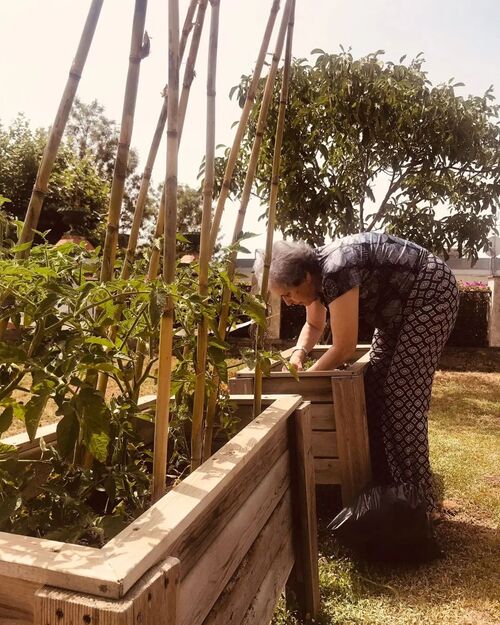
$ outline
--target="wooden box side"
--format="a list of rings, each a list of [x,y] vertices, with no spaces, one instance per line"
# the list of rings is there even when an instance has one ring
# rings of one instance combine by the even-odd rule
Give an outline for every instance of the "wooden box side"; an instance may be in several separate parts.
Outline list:
[[[336,377],[341,378],[348,377],[362,373],[369,361],[369,352],[370,346],[366,344],[358,344],[353,355],[349,360],[349,366],[345,369],[336,369],[324,371],[312,372],[304,371],[298,373],[298,377],[302,380],[310,377],[319,378],[325,377],[328,378]],[[272,367],[270,378],[288,378],[292,376],[288,371],[282,371],[282,366],[280,362],[276,362]],[[328,345],[316,345],[313,349],[310,354],[313,358],[317,359],[332,346]],[[240,369],[236,373],[236,379],[246,378],[254,376],[254,370],[248,367]],[[284,358],[288,358],[292,353],[294,348],[290,348],[280,353]]]
[[[9,579],[17,579],[110,598],[121,598],[147,570],[168,554],[169,550],[187,527],[194,527],[204,524],[204,510],[209,509],[221,498],[223,492],[237,482],[247,466],[252,467],[261,449],[279,448],[283,437],[279,433],[285,429],[287,419],[301,402],[301,397],[281,397],[248,429],[241,432],[211,459],[168,494],[102,549],[98,549],[0,532],[0,574]]]

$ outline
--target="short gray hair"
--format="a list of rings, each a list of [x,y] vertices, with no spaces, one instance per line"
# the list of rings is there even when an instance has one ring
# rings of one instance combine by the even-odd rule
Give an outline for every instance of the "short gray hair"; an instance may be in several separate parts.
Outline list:
[[[313,275],[317,275],[320,271],[317,257],[313,248],[303,241],[291,242],[282,240],[274,242],[272,250],[272,257],[269,276],[269,284],[276,284],[287,287],[295,287],[301,284],[305,281],[307,273]],[[259,284],[261,284],[264,267],[264,252],[258,250],[254,266],[254,272]]]

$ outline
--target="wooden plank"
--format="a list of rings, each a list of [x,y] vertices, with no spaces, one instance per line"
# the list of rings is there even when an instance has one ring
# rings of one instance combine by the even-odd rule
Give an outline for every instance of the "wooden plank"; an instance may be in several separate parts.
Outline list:
[[[313,430],[326,430],[335,431],[335,426],[334,407],[333,403],[317,403],[312,400],[310,409],[311,413],[311,424]]]
[[[335,415],[338,438],[337,443],[339,454],[343,504],[348,505],[354,498],[371,480],[371,468],[369,450],[369,443],[365,404],[364,383],[362,376],[346,381],[340,382],[332,379],[332,389],[335,399]]]
[[[233,377],[228,380],[228,385],[230,394],[253,394],[253,378],[247,377],[242,377],[238,376]]]
[[[229,521],[218,535],[212,537],[211,543],[205,545],[205,549],[197,552],[197,559],[194,565],[186,575],[183,567],[178,609],[178,625],[201,625],[255,540],[290,485],[290,454],[286,451],[264,479],[256,487],[253,493],[241,507],[237,514]]]
[[[82,546],[0,532],[0,575],[54,586],[59,588],[92,594],[97,596],[119,598],[152,566],[164,558],[162,549],[164,544],[172,544],[197,515],[197,510],[209,509],[231,482],[239,476],[251,473],[253,459],[260,450],[270,448],[281,430],[285,430],[288,417],[301,402],[301,397],[281,397],[252,424],[250,429],[239,434],[204,465],[204,469],[189,476],[178,493],[166,501],[161,500],[134,523],[101,550]],[[183,527],[175,527],[178,520]],[[170,502],[174,502],[174,508],[170,508]]]
[[[0,621],[1,625],[33,625],[34,613],[34,596],[36,591],[40,588],[40,584],[17,579],[12,577],[0,576]]]
[[[301,376],[298,382],[289,374],[282,374],[286,377],[263,377],[262,381],[264,394],[296,394],[301,395],[304,401],[327,402],[332,403],[332,392],[330,378],[329,376],[325,377],[320,376],[308,377]]]
[[[310,407],[311,419],[311,423],[313,431],[313,455],[316,457],[338,457],[335,428],[334,407],[332,403],[328,403],[324,404],[311,402]],[[237,416],[239,420],[237,424],[238,430],[242,429],[252,421],[253,406],[253,396],[239,395],[230,397],[237,411]],[[277,395],[268,395],[262,397],[262,402],[263,406],[267,405],[277,397]]]
[[[10,445],[16,446],[20,457],[23,459],[28,459],[39,458],[41,454],[40,447],[40,439],[42,436],[47,444],[55,443],[56,435],[57,422],[38,428],[36,438],[31,442],[26,432],[11,436],[6,438],[2,438],[2,443]]]
[[[100,550],[84,546],[62,543],[55,541],[0,532],[0,575],[41,584],[46,584],[66,589],[109,597],[120,597],[121,582],[107,562]]]
[[[149,394],[151,395],[146,395],[139,397],[137,404],[139,409],[142,411],[152,408],[156,406],[157,394]]]
[[[231,394],[229,399],[230,399],[231,404],[235,405],[235,409],[239,410],[248,406],[252,407],[254,400],[254,394]],[[274,394],[262,394],[262,403],[263,407],[267,407],[280,398],[280,395]]]
[[[316,371],[309,371],[307,370],[296,373],[299,379],[306,379],[311,378],[316,379],[336,377],[337,378],[348,378],[359,374],[357,370],[353,370],[349,367],[345,369],[339,369]],[[276,369],[272,368],[269,376],[265,378],[290,378],[294,379],[288,371],[284,370],[280,367],[276,367]],[[231,380],[238,379],[252,378],[254,374],[254,370],[246,368],[239,370]]]
[[[301,402],[301,398],[297,396],[283,396],[278,399],[247,427],[217,452],[206,462],[101,549],[101,553],[122,583],[125,592],[152,565],[167,555],[175,555],[174,550],[187,530],[204,526],[207,517],[236,485],[240,489],[242,480],[251,482],[251,475],[256,466],[255,459],[265,456],[264,451],[274,445],[286,429],[289,417]]]
[[[290,539],[292,527],[291,489],[288,489],[252,546],[206,618],[202,625],[239,624],[245,615],[267,572],[273,563],[284,543]]]
[[[290,535],[281,547],[277,556],[268,571],[245,616],[239,625],[269,625],[274,611],[294,563],[294,558],[293,541]]]
[[[304,404],[295,411],[293,423],[295,448],[292,467],[295,520],[297,529],[296,533],[297,545],[294,570],[295,574],[294,586],[296,590],[301,615],[306,622],[318,616],[320,605],[318,559],[317,525],[316,512],[315,480],[311,428],[310,404]]]
[[[370,360],[370,353],[371,352],[367,351],[363,354],[349,367],[351,371],[358,374],[363,373],[368,365]]]
[[[316,484],[341,484],[340,461],[339,459],[327,458],[314,458],[315,478]]]
[[[312,431],[312,446],[314,458],[338,458],[337,439],[337,433],[328,431]]]
[[[238,420],[236,426],[238,431],[239,431],[248,425],[253,419],[253,410],[254,398],[253,394],[235,394],[231,393],[230,397],[230,401],[235,413],[235,415]],[[267,407],[277,400],[281,396],[276,394],[271,395],[267,394],[262,396],[261,401],[263,409]]]
[[[106,599],[45,586],[35,594],[35,616],[34,625],[75,625],[79,624],[114,625],[176,625],[176,612],[179,583],[179,561],[173,558],[169,558],[149,571],[122,599]]]
[[[282,432],[277,436],[272,437],[268,444],[262,447],[260,455],[253,462],[248,464],[236,479],[225,488],[223,495],[210,506],[206,507],[203,515],[198,515],[178,538],[169,545],[168,554],[179,558],[182,563],[182,573],[184,577],[197,562],[199,558],[199,554],[204,552],[218,534],[224,531],[227,524],[245,503],[260,482],[266,477],[280,457],[287,451],[289,445],[286,428],[282,428]]]
[[[310,352],[314,358],[318,358],[324,354],[332,346],[325,344],[316,344]],[[370,348],[370,344],[357,344],[352,360],[356,360],[367,352]],[[289,357],[295,348],[295,346],[282,351],[281,354],[284,358],[289,358]]]

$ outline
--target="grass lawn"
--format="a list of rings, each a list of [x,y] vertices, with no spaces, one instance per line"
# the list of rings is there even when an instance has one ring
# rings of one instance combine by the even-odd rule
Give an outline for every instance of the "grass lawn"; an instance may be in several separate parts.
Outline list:
[[[435,474],[438,493],[443,502],[441,516],[436,528],[440,544],[445,553],[444,559],[414,568],[392,567],[355,562],[330,539],[325,528],[327,520],[320,522],[320,573],[322,612],[318,622],[322,625],[497,625],[500,621],[500,544],[497,531],[500,513],[499,428],[500,406],[500,373],[445,372],[441,371],[436,374],[429,422],[432,466]],[[299,622],[281,606],[274,625],[293,625]]]

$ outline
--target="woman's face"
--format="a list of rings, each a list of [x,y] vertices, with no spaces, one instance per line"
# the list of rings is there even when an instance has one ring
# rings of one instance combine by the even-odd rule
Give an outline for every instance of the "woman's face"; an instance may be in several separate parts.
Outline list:
[[[270,285],[270,290],[272,293],[281,297],[286,305],[299,305],[308,306],[319,297],[311,274],[307,273],[306,278],[300,285],[294,287],[275,283]]]

